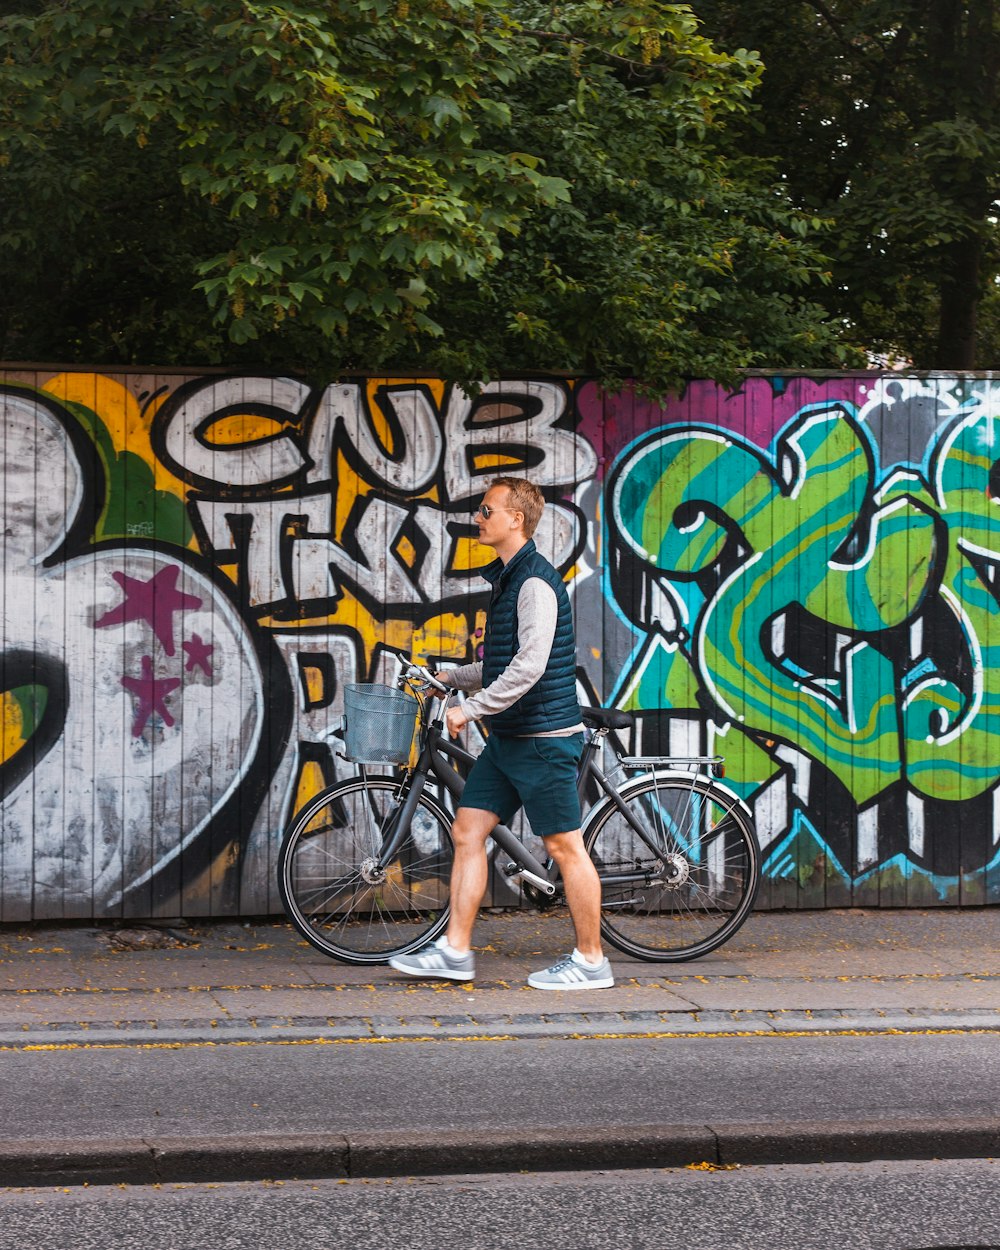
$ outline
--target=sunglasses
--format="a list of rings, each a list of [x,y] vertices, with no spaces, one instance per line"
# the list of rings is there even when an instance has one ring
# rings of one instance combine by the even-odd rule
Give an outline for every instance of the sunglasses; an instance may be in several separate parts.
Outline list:
[[[500,509],[484,504],[482,504],[472,513],[473,517],[480,515],[483,519],[488,520],[494,512],[501,510],[505,510],[509,511],[509,509]]]

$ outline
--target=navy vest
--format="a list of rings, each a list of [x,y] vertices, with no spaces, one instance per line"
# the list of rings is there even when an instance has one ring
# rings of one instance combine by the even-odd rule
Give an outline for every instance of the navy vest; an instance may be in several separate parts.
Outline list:
[[[557,604],[557,620],[551,653],[544,673],[535,686],[508,708],[489,717],[490,728],[501,735],[520,736],[571,728],[581,723],[581,711],[576,694],[576,650],[571,607],[566,589],[558,572],[537,550],[533,541],[529,540],[506,565],[499,558],[483,570],[483,575],[493,587],[486,623],[482,678],[484,689],[498,678],[512,660],[518,649],[517,601],[521,586],[529,577],[539,577],[555,590]]]

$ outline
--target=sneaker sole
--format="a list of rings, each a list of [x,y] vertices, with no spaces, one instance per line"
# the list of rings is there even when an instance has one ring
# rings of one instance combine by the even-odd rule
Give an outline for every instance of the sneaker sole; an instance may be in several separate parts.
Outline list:
[[[538,983],[529,978],[527,982],[529,987],[541,990],[562,992],[595,989],[612,988],[615,983],[613,977],[583,982],[562,984]]]

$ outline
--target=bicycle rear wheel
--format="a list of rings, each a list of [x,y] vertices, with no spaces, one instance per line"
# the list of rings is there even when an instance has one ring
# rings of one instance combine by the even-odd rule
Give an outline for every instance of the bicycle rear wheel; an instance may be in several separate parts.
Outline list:
[[[414,950],[442,933],[448,919],[449,882],[453,853],[449,816],[428,793],[421,794],[400,852],[385,869],[379,867],[378,858],[395,826],[404,796],[402,779],[377,777],[344,781],[320,793],[295,816],[283,840],[278,857],[278,883],[283,904],[293,925],[311,944],[326,955],[353,964],[378,964],[394,955]]]
[[[735,933],[751,911],[760,880],[761,856],[752,821],[731,793],[704,777],[675,774],[647,774],[629,781],[618,791],[629,817],[608,800],[594,808],[584,827],[585,844],[602,878],[602,932],[612,946],[637,958],[652,961],[678,962],[696,958],[717,948]]]

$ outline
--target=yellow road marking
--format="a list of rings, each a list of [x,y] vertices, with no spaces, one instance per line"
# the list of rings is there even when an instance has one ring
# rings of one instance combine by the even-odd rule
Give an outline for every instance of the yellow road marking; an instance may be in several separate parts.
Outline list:
[[[238,1046],[312,1046],[379,1045],[427,1043],[510,1042],[532,1040],[662,1040],[752,1038],[779,1040],[822,1037],[887,1037],[985,1035],[999,1030],[982,1028],[943,1028],[934,1029],[828,1029],[795,1031],[747,1030],[692,1032],[653,1031],[641,1033],[613,1032],[589,1033],[556,1033],[539,1036],[509,1033],[443,1037],[430,1034],[335,1038],[331,1037],[235,1039],[231,1041],[208,1039],[153,1042],[80,1042],[0,1044],[0,1051],[45,1052],[136,1049],[149,1050],[176,1050]]]

